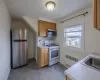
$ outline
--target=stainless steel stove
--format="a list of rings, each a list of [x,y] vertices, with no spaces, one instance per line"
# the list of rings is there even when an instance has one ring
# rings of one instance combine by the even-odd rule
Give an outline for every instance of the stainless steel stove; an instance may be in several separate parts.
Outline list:
[[[58,45],[49,45],[49,66],[53,65],[59,62],[60,60],[59,47]]]

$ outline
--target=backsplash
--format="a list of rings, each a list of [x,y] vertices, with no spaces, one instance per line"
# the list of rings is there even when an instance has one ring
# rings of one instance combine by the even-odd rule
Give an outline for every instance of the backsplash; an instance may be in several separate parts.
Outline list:
[[[38,37],[38,46],[44,46],[46,43],[47,45],[50,44],[54,43],[54,40],[51,38],[45,37]]]

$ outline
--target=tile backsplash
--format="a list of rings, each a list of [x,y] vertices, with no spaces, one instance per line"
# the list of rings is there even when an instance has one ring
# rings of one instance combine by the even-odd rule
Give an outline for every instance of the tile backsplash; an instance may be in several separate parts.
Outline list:
[[[44,37],[38,37],[38,46],[43,46],[47,44],[51,44],[55,42],[54,41],[52,38]]]

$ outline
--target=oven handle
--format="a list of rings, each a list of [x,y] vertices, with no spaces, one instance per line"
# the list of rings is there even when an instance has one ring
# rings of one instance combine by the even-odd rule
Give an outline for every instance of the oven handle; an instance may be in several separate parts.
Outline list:
[[[49,49],[51,51],[58,50],[60,49]]]

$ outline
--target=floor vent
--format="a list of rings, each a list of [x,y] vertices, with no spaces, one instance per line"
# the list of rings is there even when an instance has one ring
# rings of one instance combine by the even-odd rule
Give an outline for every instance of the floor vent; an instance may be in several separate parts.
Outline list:
[[[67,58],[73,61],[78,62],[78,59],[68,55],[66,55],[66,59]]]

